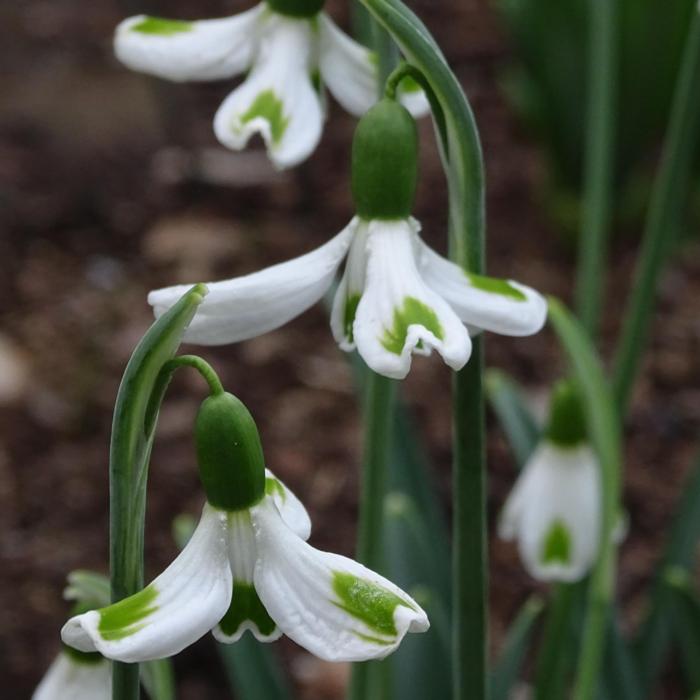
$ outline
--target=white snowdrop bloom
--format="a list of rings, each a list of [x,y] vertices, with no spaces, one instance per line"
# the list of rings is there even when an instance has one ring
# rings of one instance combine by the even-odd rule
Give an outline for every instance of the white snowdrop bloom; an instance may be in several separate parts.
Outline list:
[[[357,350],[371,370],[392,378],[403,379],[410,371],[412,354],[428,355],[435,349],[452,369],[461,370],[471,355],[470,335],[485,330],[513,336],[523,336],[539,332],[546,319],[546,302],[538,292],[516,282],[471,275],[433,251],[419,238],[420,224],[414,219],[367,221],[357,216],[343,231],[325,245],[308,254],[252,274],[224,281],[207,283],[209,293],[183,338],[188,342],[204,345],[219,345],[246,340],[283,325],[319,301],[331,286],[344,259],[348,260],[334,300],[331,322],[332,333],[343,351]],[[158,317],[172,306],[190,285],[182,285],[150,292],[148,299]]]
[[[189,542],[171,565],[142,591],[113,605],[72,617],[61,630],[64,643],[83,652],[98,651],[108,658],[125,662],[137,662],[173,656],[211,630],[220,642],[235,643],[247,629],[261,642],[273,641],[284,634],[320,658],[330,661],[356,661],[383,658],[396,649],[407,632],[421,632],[430,628],[426,614],[412,598],[388,580],[346,557],[320,551],[307,544],[311,526],[307,511],[292,492],[264,468],[257,430],[245,407],[229,394],[218,394],[204,402],[197,420],[197,448],[200,476],[208,497],[200,521]]]
[[[583,578],[595,563],[600,544],[602,520],[602,501],[600,465],[596,453],[586,440],[585,421],[577,392],[568,382],[563,382],[556,389],[553,397],[550,422],[544,438],[526,464],[504,506],[499,525],[499,535],[506,540],[516,540],[523,563],[530,575],[539,580],[548,581],[575,582]]]
[[[65,649],[57,656],[32,696],[32,700],[110,700],[112,694],[111,681],[111,662],[97,654],[84,654],[71,649]]]
[[[277,168],[289,168],[308,158],[320,140],[325,116],[324,95],[326,86],[348,112],[361,117],[377,100],[379,89],[378,61],[375,54],[343,33],[323,11],[324,0],[266,0],[250,10],[234,16],[220,19],[185,21],[158,18],[141,15],[124,20],[115,32],[115,52],[120,61],[132,69],[174,81],[212,81],[245,75],[243,82],[223,102],[214,119],[215,134],[222,144],[233,149],[243,149],[253,134],[261,134],[272,161]],[[421,90],[411,89],[405,93],[405,103],[415,115],[427,114],[430,106]]]

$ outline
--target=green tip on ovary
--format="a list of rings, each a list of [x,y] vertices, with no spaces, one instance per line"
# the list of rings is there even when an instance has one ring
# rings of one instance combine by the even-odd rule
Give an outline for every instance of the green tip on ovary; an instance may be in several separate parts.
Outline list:
[[[264,458],[258,430],[251,415],[243,403],[230,393],[223,393],[207,398],[200,408],[196,422],[196,447],[200,478],[206,493],[207,499],[212,506],[228,511],[240,511],[250,507],[262,499],[265,492],[265,473]]]
[[[561,447],[573,447],[586,441],[587,436],[586,419],[581,395],[577,386],[571,380],[563,380],[556,385],[553,392],[551,401],[549,422],[546,433],[547,438],[552,442]]]
[[[410,216],[414,205],[418,174],[418,138],[415,120],[403,106],[391,98],[384,98],[368,111],[358,124],[354,138],[352,156],[352,188],[357,214],[364,219],[404,219]]]
[[[322,9],[326,0],[266,0],[268,5],[273,11],[283,15],[298,18],[310,18],[316,16]]]

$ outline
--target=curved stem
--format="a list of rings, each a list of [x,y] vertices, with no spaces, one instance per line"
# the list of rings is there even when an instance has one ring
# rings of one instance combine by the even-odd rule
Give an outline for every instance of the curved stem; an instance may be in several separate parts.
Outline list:
[[[639,367],[654,303],[654,297],[658,279],[678,230],[684,203],[687,197],[695,148],[700,130],[700,12],[694,11],[672,107],[661,166],[654,185],[640,254],[629,301],[623,316],[624,322],[616,353],[613,379],[614,393],[620,413],[624,417]]]
[[[164,366],[163,371],[172,373],[180,367],[190,367],[196,369],[207,383],[211,394],[216,395],[224,393],[224,388],[218,376],[212,366],[200,357],[192,355],[183,355],[174,358]]]
[[[584,326],[591,336],[595,337],[598,328],[606,257],[606,246],[610,224],[614,167],[615,111],[617,75],[617,9],[615,0],[591,0],[589,4],[588,79],[588,98],[583,207],[579,247],[579,262],[576,295],[576,308]]]
[[[386,491],[388,462],[395,404],[395,385],[393,381],[368,371],[365,400],[364,423],[365,429],[357,554],[357,559],[370,569],[382,570],[384,536],[384,499]],[[379,675],[370,672],[378,666],[377,662],[354,663],[349,696],[353,700],[367,700],[372,698],[375,682],[381,682]]]

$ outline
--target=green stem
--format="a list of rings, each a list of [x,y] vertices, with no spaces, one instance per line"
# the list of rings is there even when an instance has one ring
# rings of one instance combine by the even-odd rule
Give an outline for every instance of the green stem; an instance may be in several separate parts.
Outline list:
[[[621,416],[625,415],[636,375],[638,370],[654,305],[654,297],[660,273],[680,224],[683,208],[688,192],[695,148],[700,130],[700,14],[695,10],[676,87],[661,165],[652,192],[642,246],[629,301],[625,311],[623,327],[617,349],[613,379],[614,394]]]
[[[538,659],[535,684],[535,700],[557,700],[565,696],[566,677],[571,661],[570,633],[572,624],[571,618],[578,595],[581,591],[581,587],[574,584],[559,583],[554,587],[549,608]]]
[[[164,366],[163,372],[173,374],[178,368],[185,367],[190,367],[196,369],[208,384],[211,395],[218,395],[224,393],[224,388],[217,374],[210,364],[198,356],[190,355],[183,355],[174,358]]]
[[[616,47],[618,42],[617,25],[617,12],[615,0],[589,0],[589,43],[587,131],[586,138],[583,207],[579,249],[579,264],[576,295],[578,313],[584,326],[591,336],[595,337],[598,328],[603,284],[608,233],[610,223],[614,166],[615,106],[617,75]]]
[[[381,571],[383,558],[384,500],[387,485],[390,444],[395,406],[395,386],[393,381],[368,371],[366,390],[364,420],[365,432],[359,522],[357,557],[366,567]],[[379,680],[379,671],[372,671],[378,666],[377,662],[354,663],[349,697],[353,700],[369,700],[374,694],[375,682]]]
[[[466,368],[453,376],[453,443],[454,457],[453,486],[453,696],[455,700],[481,700],[488,696],[487,665],[488,633],[488,569],[484,410],[483,393],[483,340],[475,337],[472,356]]]

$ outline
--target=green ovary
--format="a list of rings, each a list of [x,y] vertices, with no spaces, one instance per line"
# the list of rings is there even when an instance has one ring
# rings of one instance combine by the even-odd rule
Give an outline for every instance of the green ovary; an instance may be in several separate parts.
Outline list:
[[[246,621],[252,622],[263,636],[270,636],[276,630],[276,624],[270,617],[252,585],[241,581],[234,581],[232,601],[227,612],[220,622],[219,625],[224,634],[230,637],[234,635]]]
[[[276,145],[281,140],[289,124],[289,119],[284,116],[284,106],[282,102],[271,89],[259,94],[248,110],[241,118],[241,123],[246,124],[257,118],[261,118],[267,121],[270,126],[272,140]]]
[[[361,621],[376,634],[386,636],[396,636],[397,632],[394,621],[394,612],[398,606],[414,609],[410,604],[392,592],[378,585],[344,572],[334,572],[332,584],[333,589],[340,602],[333,601],[335,605],[352,616]],[[387,644],[386,640],[363,634],[357,633],[360,638],[380,644]]]
[[[150,35],[171,36],[191,31],[193,28],[193,23],[191,22],[153,17],[145,17],[141,22],[131,27],[132,31]]]
[[[386,329],[381,341],[382,345],[390,352],[401,356],[405,345],[409,327],[415,325],[422,326],[440,340],[444,340],[444,331],[435,312],[429,307],[414,297],[405,297],[403,308],[394,310],[394,321],[392,329]]]
[[[550,527],[544,539],[542,550],[542,562],[545,564],[566,564],[570,563],[572,544],[570,531],[562,520],[555,520]]]
[[[527,297],[520,291],[514,287],[506,280],[468,273],[467,276],[472,286],[482,291],[493,294],[498,294],[512,299],[518,301],[526,301]]]
[[[127,637],[141,630],[146,624],[141,622],[158,610],[158,606],[154,604],[158,594],[157,589],[151,584],[140,592],[99,611],[100,619],[98,630],[103,639],[107,641],[116,641]]]

